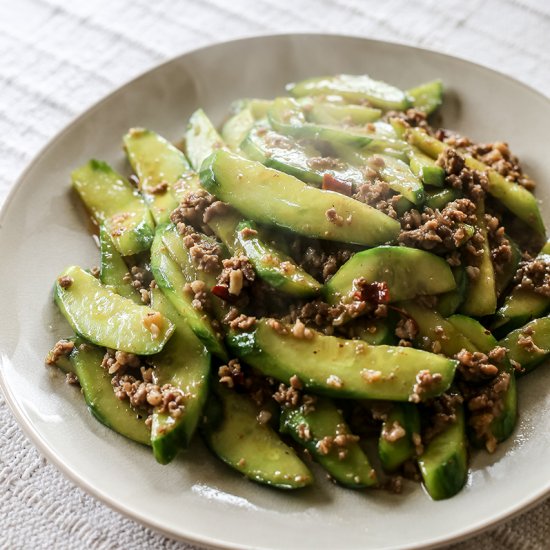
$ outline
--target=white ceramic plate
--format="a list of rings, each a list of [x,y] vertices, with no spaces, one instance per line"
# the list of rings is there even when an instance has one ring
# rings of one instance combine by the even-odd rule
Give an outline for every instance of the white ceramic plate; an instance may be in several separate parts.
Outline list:
[[[258,486],[241,478],[209,455],[198,440],[189,454],[166,466],[156,464],[150,451],[128,441],[103,427],[89,415],[79,392],[43,366],[43,359],[51,344],[69,332],[52,303],[51,288],[56,275],[68,264],[95,265],[99,255],[69,192],[69,172],[91,157],[103,159],[126,171],[120,138],[130,126],[147,126],[174,140],[181,138],[187,118],[200,105],[219,123],[232,100],[243,97],[272,97],[282,92],[286,82],[310,76],[342,72],[370,74],[404,88],[441,76],[448,90],[443,111],[444,124],[480,140],[507,140],[539,184],[538,197],[546,200],[550,192],[547,129],[550,118],[550,102],[533,90],[502,75],[464,61],[420,49],[350,37],[310,35],[285,35],[240,40],[191,52],[162,65],[121,88],[75,120],[46,147],[21,178],[4,207],[0,221],[0,279],[3,283],[3,316],[0,344],[1,381],[5,394],[22,427],[43,453],[78,485],[122,513],[167,534],[204,545],[237,548],[376,548],[417,547],[448,542],[483,529],[541,499],[550,487],[550,371],[542,368],[520,381],[520,422],[514,435],[492,456],[476,453],[467,486],[458,496],[444,502],[432,502],[418,485],[407,485],[404,495],[396,496],[379,491],[355,492],[332,486],[317,469],[318,482],[313,488],[291,494]],[[545,220],[550,220],[548,207],[544,208]]]

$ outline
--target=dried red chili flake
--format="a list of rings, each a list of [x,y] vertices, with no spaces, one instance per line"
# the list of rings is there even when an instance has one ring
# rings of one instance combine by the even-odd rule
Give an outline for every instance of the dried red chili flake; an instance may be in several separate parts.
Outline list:
[[[348,196],[352,196],[352,184],[348,182],[335,178],[332,174],[328,173],[323,173],[322,190],[328,190],[336,192]]]
[[[355,292],[355,297],[359,300],[373,304],[386,304],[390,302],[390,295],[388,286],[386,282],[378,282],[376,281],[372,283],[361,283],[360,288]]]
[[[228,287],[224,285],[214,285],[211,290],[212,294],[213,294],[223,300],[229,302],[234,302],[236,297],[230,294],[229,291]]]

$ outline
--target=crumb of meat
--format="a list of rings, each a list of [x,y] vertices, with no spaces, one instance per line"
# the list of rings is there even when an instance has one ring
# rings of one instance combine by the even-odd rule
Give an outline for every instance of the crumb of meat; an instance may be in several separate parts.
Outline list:
[[[99,278],[100,274],[100,269],[98,266],[94,266],[90,269],[90,273],[96,278]]]
[[[195,232],[193,228],[181,223],[177,225],[178,232],[183,238],[183,242],[186,248],[188,248],[191,256],[198,269],[208,273],[217,273],[221,268],[221,259],[222,249],[219,243],[213,239],[208,239],[202,234]]]
[[[413,432],[412,437],[411,435],[412,442],[415,448],[415,455],[418,457],[422,455],[424,451],[424,447],[422,441],[421,435],[419,433]]]
[[[418,403],[422,401],[425,394],[431,392],[432,390],[440,385],[443,376],[439,373],[432,374],[428,369],[423,369],[416,375],[416,382],[413,388],[413,390],[408,400],[414,403]]]
[[[312,437],[311,432],[309,426],[305,423],[300,423],[297,427],[297,434],[300,439],[304,441],[310,441]]]
[[[294,252],[300,266],[315,278],[325,282],[329,280],[343,264],[353,256],[353,251],[343,248],[338,248],[330,252],[321,249],[319,245],[309,246],[303,250],[299,249],[301,240],[297,238],[290,246],[297,249]]]
[[[406,436],[406,431],[396,419],[391,425],[384,424],[381,434],[382,438],[389,442],[393,443]]]
[[[532,327],[528,326],[519,334],[518,341],[518,345],[522,347],[526,351],[530,353],[537,353],[544,354],[545,350],[542,349],[536,345],[533,339],[534,331]]]
[[[484,198],[488,187],[488,180],[486,174],[466,167],[464,157],[454,149],[447,147],[439,156],[437,160],[437,164],[445,169],[446,175],[445,182],[445,186],[454,188],[462,191],[464,195],[476,204]]]
[[[338,389],[342,388],[344,384],[340,377],[336,376],[338,375],[331,374],[327,379],[326,381],[327,385],[333,388]]]
[[[445,430],[447,426],[456,422],[457,418],[456,414],[458,408],[464,401],[462,395],[445,393],[431,400],[427,403],[428,413],[427,417],[430,421],[430,425],[426,429],[424,433],[424,443],[427,444],[436,436]],[[423,444],[420,441],[419,445]]]
[[[365,177],[370,180],[359,186],[352,198],[369,205],[383,212],[392,218],[397,220],[397,213],[395,209],[395,202],[401,195],[394,195],[388,183],[378,178],[377,173],[372,167],[368,166],[365,169]]]
[[[139,266],[135,265],[130,268],[129,272],[124,275],[123,280],[124,282],[128,283],[135,289],[141,293],[143,289],[147,290],[150,286],[153,279],[152,274],[149,270],[144,267]]]
[[[141,379],[129,374],[122,374],[117,372],[113,377],[111,383],[116,396],[121,401],[127,400],[134,408],[143,409],[151,411],[153,407],[161,414],[167,414],[174,418],[178,418],[185,412],[185,404],[188,396],[179,389],[169,384],[165,384],[161,386],[152,382],[152,368],[147,369],[141,366]]]
[[[497,347],[488,355],[481,352],[473,352],[463,349],[454,356],[460,362],[456,370],[464,380],[471,382],[477,382],[489,379],[495,377],[499,371],[497,364],[503,361],[506,352],[505,348]]]
[[[228,203],[217,200],[214,202],[204,210],[203,218],[203,222],[206,223],[210,222],[215,217],[226,214],[232,210]]]
[[[481,263],[484,252],[484,247],[485,239],[479,228],[476,228],[474,234],[461,250],[463,259],[462,263],[466,266],[465,269],[466,273],[471,280],[476,280],[480,275],[480,271],[479,267]]]
[[[223,270],[217,278],[217,284],[228,288],[230,294],[234,296],[240,295],[242,289],[248,287],[255,280],[256,274],[254,269],[248,258],[243,255],[241,255],[222,260]]]
[[[410,247],[433,251],[453,251],[466,243],[470,238],[463,224],[476,224],[476,206],[470,199],[458,199],[449,203],[442,210],[425,207],[422,213],[415,209],[405,212],[401,219],[402,229],[398,239],[400,243]]]
[[[62,276],[58,278],[59,287],[60,285],[62,289],[66,289],[70,287],[74,281],[72,277],[68,276]]]
[[[345,222],[344,218],[340,215],[339,215],[334,207],[328,209],[325,213],[326,218],[333,224],[339,226],[343,226]]]
[[[294,375],[290,380],[288,385],[280,383],[276,391],[272,394],[272,398],[283,407],[295,409],[296,408],[301,407],[303,415],[306,415],[313,411],[315,406],[316,400],[315,396],[303,393],[303,387],[298,377]]]
[[[359,437],[350,433],[346,425],[344,424],[339,424],[336,429],[336,434],[332,435],[326,436],[319,440],[316,445],[318,452],[323,455],[327,455],[334,449],[339,459],[341,460],[345,459],[349,445],[353,444],[359,441]]]
[[[256,419],[258,423],[262,425],[266,424],[270,421],[272,417],[272,413],[266,410],[261,409],[259,412]]]
[[[406,317],[400,319],[397,324],[395,330],[395,335],[402,340],[406,340],[411,341],[415,339],[418,334],[418,327],[415,321],[410,317]]]
[[[300,339],[312,339],[314,335],[313,331],[305,326],[305,324],[298,318],[295,322],[291,329],[291,333],[295,338]]]
[[[319,156],[317,157],[312,157],[307,160],[307,165],[311,168],[315,170],[325,171],[326,170],[342,170],[346,167],[344,163],[340,160],[336,158],[327,156],[325,157]]]
[[[419,127],[428,129],[427,119],[427,115],[422,111],[412,108],[405,111],[389,111],[385,114],[384,119],[390,122],[392,118],[396,118],[405,122],[408,127]]]
[[[239,312],[238,308],[231,308],[227,315],[223,319],[223,323],[233,330],[248,330],[254,326],[256,322],[256,317],[247,315]]]
[[[66,383],[72,385],[80,385],[79,382],[79,380],[76,374],[72,372],[67,372],[66,375],[65,380],[66,378]]]
[[[244,227],[244,228],[240,230],[240,232],[243,238],[250,238],[258,235],[258,231],[252,228],[248,227]]]
[[[485,222],[493,265],[496,273],[502,273],[504,268],[512,259],[512,248],[509,240],[506,236],[504,227],[501,223],[498,217],[489,214],[485,214]]]
[[[473,428],[476,438],[483,442],[488,452],[494,452],[498,443],[491,430],[491,425],[494,419],[499,417],[504,409],[504,402],[510,382],[510,373],[502,372],[487,384],[480,386],[469,386],[463,385],[463,391],[465,395],[466,408],[469,412],[468,424]]]
[[[192,305],[195,310],[199,311],[208,311],[209,307],[208,295],[206,285],[203,281],[199,280],[192,281],[194,282],[184,284],[183,291],[193,295]]]
[[[503,142],[492,142],[494,143],[476,144],[471,144],[466,147],[467,152],[480,161],[486,164],[501,175],[510,180],[517,183],[530,191],[534,191],[535,183],[531,178],[524,174],[517,157],[512,154],[507,143]]]
[[[108,371],[109,374],[114,374],[118,372],[124,373],[128,368],[139,368],[141,365],[141,360],[138,355],[117,350],[112,350],[108,349],[105,354],[102,361],[101,366]]]
[[[531,260],[522,261],[516,274],[514,280],[519,288],[531,290],[545,297],[550,297],[550,255],[541,255]]]
[[[368,383],[370,384],[378,382],[382,380],[383,379],[382,372],[378,370],[367,369],[363,369],[360,373],[361,377]]]
[[[147,330],[149,330],[153,338],[158,338],[160,334],[164,322],[164,318],[160,312],[154,311],[148,313],[143,319],[143,324]]]
[[[64,339],[60,339],[48,353],[45,360],[46,364],[51,366],[56,364],[58,360],[62,357],[67,357],[71,353],[74,348],[74,342]]]
[[[236,386],[242,386],[244,382],[245,377],[238,359],[231,359],[227,365],[221,365],[218,370],[218,375],[220,383],[232,389]]]
[[[214,196],[209,194],[205,189],[190,190],[185,193],[178,207],[171,213],[170,218],[173,223],[177,226],[179,224],[190,225],[199,228],[203,226],[203,222],[205,211],[217,200]]]
[[[147,192],[156,195],[160,195],[165,193],[168,189],[168,182],[166,181],[161,181],[161,182],[151,188],[148,189]]]

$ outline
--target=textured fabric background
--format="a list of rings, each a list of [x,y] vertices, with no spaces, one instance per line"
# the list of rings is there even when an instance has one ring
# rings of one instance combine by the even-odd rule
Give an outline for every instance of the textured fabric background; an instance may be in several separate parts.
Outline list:
[[[418,45],[464,57],[510,74],[550,96],[550,4],[544,0],[374,0],[192,0],[176,2],[167,0],[17,0],[0,0],[0,205],[21,171],[39,149],[73,117],[127,80],[167,58],[198,46],[246,35],[275,32],[308,31],[345,33]],[[99,549],[192,548],[163,537],[124,518],[83,493],[43,459],[19,429],[0,394],[0,548],[84,548]],[[455,548],[465,549],[545,549],[549,547],[550,499],[530,512]]]

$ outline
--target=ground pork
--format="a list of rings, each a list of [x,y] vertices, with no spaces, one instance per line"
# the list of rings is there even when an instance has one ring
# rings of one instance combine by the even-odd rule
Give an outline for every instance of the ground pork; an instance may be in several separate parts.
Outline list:
[[[531,290],[545,297],[550,297],[550,255],[541,255],[531,260],[521,262],[518,270],[513,281],[521,288]]]
[[[74,348],[74,342],[64,339],[60,339],[48,353],[45,360],[46,364],[51,366],[55,365],[61,357],[68,357]]]
[[[502,272],[506,265],[510,263],[512,259],[512,248],[509,240],[506,236],[504,227],[498,217],[489,214],[485,214],[485,224],[487,228],[487,232],[490,250],[494,268],[496,273],[502,273]]]
[[[220,244],[215,239],[207,237],[201,233],[197,233],[192,227],[179,222],[177,226],[178,233],[182,236],[185,247],[189,249],[192,258],[198,269],[210,273],[216,273],[220,271],[222,267],[221,262],[222,249]]]
[[[240,312],[236,307],[232,307],[223,319],[223,324],[227,325],[230,329],[235,330],[249,330],[255,325],[256,321],[256,316],[249,316],[245,314]]]
[[[429,127],[427,123],[427,116],[425,112],[412,108],[405,111],[389,111],[385,113],[384,120],[391,121],[392,118],[396,118],[406,123],[407,127],[419,127],[423,128],[428,129]]]
[[[216,202],[216,198],[202,189],[188,191],[185,193],[178,207],[171,213],[170,218],[173,223],[177,225],[180,223],[189,224],[197,228],[202,228],[204,224],[203,220],[205,212],[209,206]]]
[[[365,169],[365,178],[373,180],[360,185],[357,190],[353,195],[354,199],[374,207],[395,219],[397,218],[397,213],[395,209],[396,203],[402,195],[395,195],[391,189],[388,183],[378,178],[375,170],[373,173],[373,169],[368,165]]]
[[[359,442],[359,437],[350,433],[348,427],[344,424],[338,424],[335,435],[331,435],[325,436],[316,443],[317,451],[322,455],[327,455],[331,452],[336,452],[339,460],[345,459],[348,454],[348,447],[352,444]]]
[[[505,358],[506,349],[501,347],[496,347],[487,354],[480,352],[473,352],[463,349],[454,356],[459,362],[457,370],[463,380],[470,382],[481,382],[495,377],[499,371],[499,366]]]
[[[128,369],[133,369],[140,368],[142,364],[140,357],[134,354],[121,351],[108,349],[105,354],[102,361],[101,366],[107,370],[110,375],[119,372],[124,373]]]
[[[301,267],[315,278],[326,282],[335,274],[340,267],[352,257],[354,253],[352,250],[343,248],[332,251],[328,251],[322,250],[319,244],[307,246],[303,251],[301,248],[301,242],[297,239],[291,244],[293,255]]]
[[[465,244],[470,238],[463,224],[475,225],[476,219],[475,214],[476,206],[470,199],[458,199],[447,204],[441,211],[437,209],[425,208],[422,213],[415,209],[405,212],[401,219],[402,230],[399,236],[399,242],[406,246],[437,252],[449,252],[457,249]]]
[[[220,274],[217,278],[217,285],[222,286],[227,288],[230,295],[235,296],[239,296],[243,288],[249,287],[255,279],[256,275],[254,268],[248,258],[243,255],[238,255],[222,261],[223,268]]]
[[[423,369],[416,375],[416,382],[413,387],[413,391],[409,397],[409,401],[416,403],[423,401],[425,395],[440,385],[443,376],[439,373],[432,374],[428,369]]]
[[[279,384],[277,390],[272,394],[272,398],[283,407],[295,409],[295,408],[302,407],[302,413],[306,415],[314,410],[315,404],[317,399],[316,397],[303,392],[303,385],[300,380],[295,374],[290,379],[288,385],[283,383]]]
[[[425,429],[423,435],[423,441],[424,445],[428,443],[439,434],[444,431],[447,426],[456,422],[457,418],[456,414],[458,409],[462,404],[464,400],[461,394],[455,393],[445,393],[426,402],[426,408],[428,413],[426,417],[429,421],[429,425]]]

